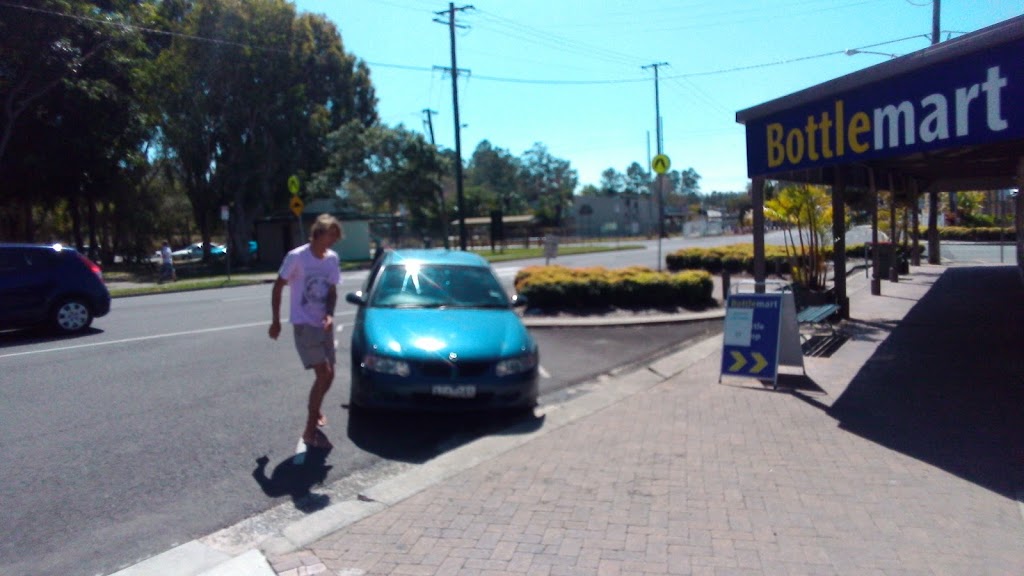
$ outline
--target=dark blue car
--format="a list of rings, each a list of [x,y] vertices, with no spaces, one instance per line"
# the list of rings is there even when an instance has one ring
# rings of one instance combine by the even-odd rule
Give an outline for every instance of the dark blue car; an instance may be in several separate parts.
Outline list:
[[[386,252],[371,270],[364,291],[346,294],[347,301],[359,306],[351,341],[351,406],[357,408],[418,408],[443,410],[526,409],[536,406],[538,394],[538,347],[512,307],[526,301],[508,297],[486,260],[473,253],[441,249],[433,250],[401,250]]]
[[[60,333],[72,333],[84,330],[90,326],[93,319],[109,313],[111,302],[110,295],[103,281],[100,267],[75,250],[60,245],[0,244],[0,329],[22,328],[46,326]]]

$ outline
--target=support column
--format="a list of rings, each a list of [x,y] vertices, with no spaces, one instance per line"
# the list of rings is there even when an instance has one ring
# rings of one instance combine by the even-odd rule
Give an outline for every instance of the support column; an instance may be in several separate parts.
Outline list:
[[[889,269],[889,280],[892,282],[898,282],[898,278],[897,245],[897,231],[896,222],[897,218],[896,199],[896,191],[892,174],[889,174],[890,202],[890,231],[891,259],[891,265]]]
[[[836,301],[840,309],[840,316],[845,319],[850,319],[850,312],[849,301],[847,297],[845,233],[845,181],[843,172],[841,167],[837,167],[834,174],[834,181],[832,189],[832,217],[834,282]]]
[[[1018,190],[1015,208],[1015,220],[1017,264],[1024,276],[1024,157],[1019,159],[1017,172]]]
[[[880,256],[878,246],[878,193],[875,178],[875,172],[873,168],[868,168],[868,175],[871,201],[872,235],[872,267],[870,275],[871,277],[871,294],[877,296],[881,294],[881,278],[876,274],[880,267]]]
[[[939,192],[933,185],[928,190],[929,202],[928,231],[927,235],[928,249],[928,260],[930,264],[941,264],[939,235],[938,230]]]
[[[920,217],[919,212],[919,201],[920,201],[918,180],[911,180],[912,216],[912,228],[911,265],[920,267],[919,232]]]
[[[755,286],[756,292],[763,292],[766,277],[765,248],[764,238],[765,232],[764,207],[764,187],[765,179],[761,177],[753,177],[751,185],[752,213],[754,258],[753,267]]]

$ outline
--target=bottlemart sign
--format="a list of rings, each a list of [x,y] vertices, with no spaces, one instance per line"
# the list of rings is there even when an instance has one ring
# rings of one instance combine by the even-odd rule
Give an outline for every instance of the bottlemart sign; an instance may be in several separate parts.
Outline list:
[[[1024,138],[1024,40],[1019,39],[990,49],[972,53],[822,99],[816,102],[747,121],[746,125],[748,176],[765,176],[777,173],[898,156],[947,148],[985,144]]]

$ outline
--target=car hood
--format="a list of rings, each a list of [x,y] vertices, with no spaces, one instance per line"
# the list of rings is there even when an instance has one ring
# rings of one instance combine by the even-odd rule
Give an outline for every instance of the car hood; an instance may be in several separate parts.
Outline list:
[[[482,360],[521,355],[535,348],[532,338],[516,314],[510,310],[464,309],[411,309],[367,308],[363,326],[368,347],[384,354],[395,355],[414,360],[426,360],[441,357],[448,358],[453,353],[461,360]]]

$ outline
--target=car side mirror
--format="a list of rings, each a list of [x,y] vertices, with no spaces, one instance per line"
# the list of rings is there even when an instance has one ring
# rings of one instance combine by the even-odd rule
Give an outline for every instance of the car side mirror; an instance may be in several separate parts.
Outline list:
[[[527,306],[528,300],[526,296],[521,294],[515,294],[511,296],[511,300],[513,307]]]
[[[366,300],[362,291],[353,292],[347,293],[345,297],[346,301],[350,303],[358,306],[362,306],[366,304]]]

